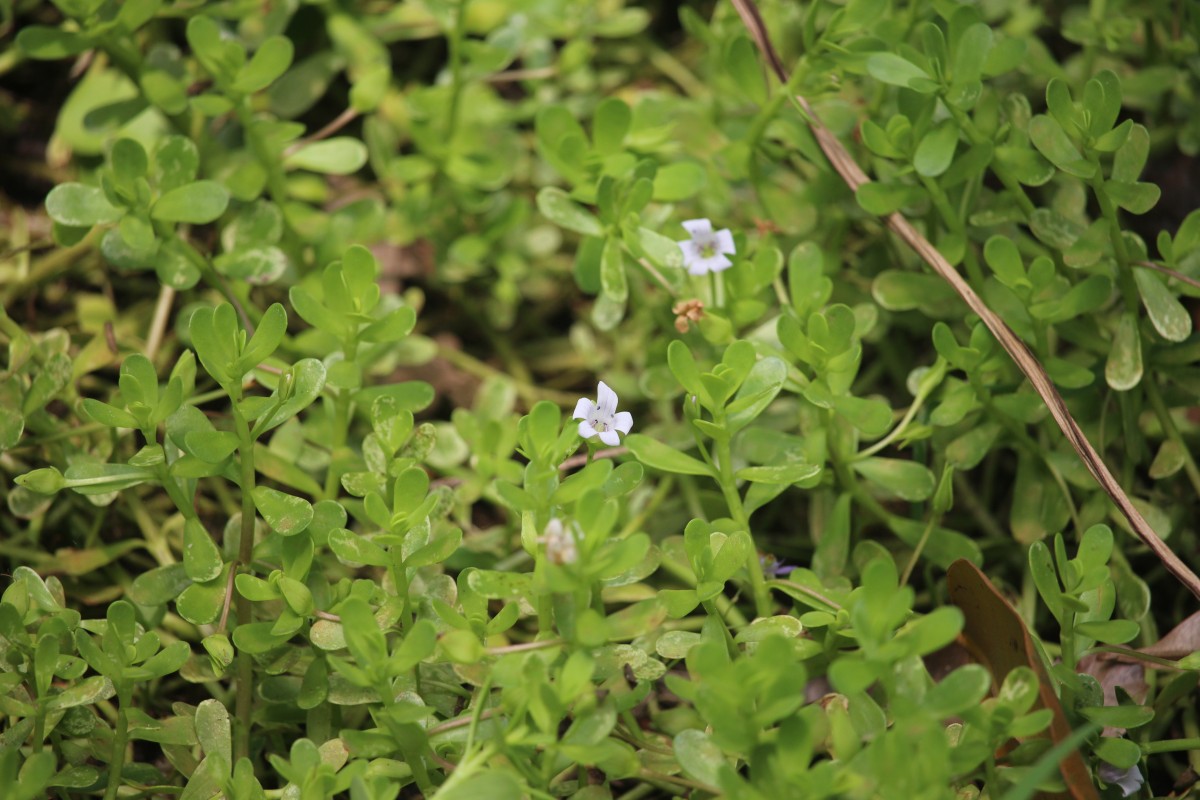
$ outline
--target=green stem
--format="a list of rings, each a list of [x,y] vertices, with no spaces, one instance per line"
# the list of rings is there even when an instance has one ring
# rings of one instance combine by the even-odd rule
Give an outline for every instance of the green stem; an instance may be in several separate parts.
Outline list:
[[[1143,752],[1147,754],[1200,750],[1200,738],[1186,738],[1180,739],[1163,740],[1145,743],[1141,745]]]
[[[43,750],[45,735],[45,723],[46,711],[45,702],[48,698],[39,697],[36,706],[34,721],[34,727],[32,745],[32,751],[35,755]]]
[[[732,658],[737,658],[739,651],[733,635],[712,600],[707,600],[702,603],[702,606],[709,616],[717,620],[721,623],[721,628],[725,635],[726,642],[729,653]]]
[[[1116,208],[1104,188],[1102,174],[1099,164],[1093,161],[1096,165],[1096,174],[1089,183],[1097,200],[1102,216],[1109,224],[1110,239],[1118,262],[1117,274],[1118,282],[1124,301],[1127,313],[1137,313],[1138,295],[1132,272],[1131,260],[1125,240],[1121,233],[1120,221]]]
[[[121,775],[123,768],[128,741],[127,698],[123,697],[119,700],[120,706],[114,726],[113,741],[113,748],[108,767],[109,771],[108,780],[104,800],[116,800],[121,781]]]
[[[718,474],[717,479],[731,514],[738,527],[746,531],[753,543],[753,535],[747,515],[733,475],[730,436],[723,432],[714,442],[717,460]],[[758,556],[758,549],[755,544],[747,555],[746,569],[748,573],[757,616],[764,617],[771,615],[771,600]],[[723,413],[720,418],[715,420],[718,425],[724,425]]]
[[[247,421],[238,408],[241,393],[239,386],[237,391],[229,393],[233,401],[232,410],[239,442],[239,455],[241,466],[241,490],[242,506],[241,533],[239,545],[238,568],[248,570],[253,558],[256,516],[253,494],[255,484],[254,443]],[[250,755],[250,733],[252,722],[253,684],[254,671],[252,656],[248,653],[238,651],[237,686],[235,709],[237,724],[235,728],[235,761]],[[252,620],[252,605],[249,599],[237,592],[236,599],[236,610],[238,625],[247,624]]]
[[[850,461],[857,461],[867,458],[884,449],[903,433],[919,411],[925,401],[941,382],[941,380],[922,383],[913,402],[902,418],[886,436],[871,446],[859,452],[852,457]],[[939,365],[935,365],[932,369],[937,369]]]
[[[1019,182],[994,160],[989,167],[1013,197],[1026,218],[1030,217],[1035,209],[1034,205]],[[979,145],[990,139],[982,134],[975,126],[973,122],[965,112],[946,102],[946,107],[973,145]]]
[[[921,183],[930,194],[934,206],[948,228],[954,233],[963,237],[965,249],[964,254],[964,260],[971,282],[982,289],[985,278],[974,252],[967,235],[967,230],[961,216],[956,212],[951,204],[948,196],[941,185],[929,177],[921,177]]]

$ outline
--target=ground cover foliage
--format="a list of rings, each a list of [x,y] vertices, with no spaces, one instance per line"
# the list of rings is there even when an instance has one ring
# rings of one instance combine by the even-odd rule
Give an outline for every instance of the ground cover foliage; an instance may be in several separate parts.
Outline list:
[[[642,798],[1192,797],[1200,758],[1196,465],[1200,243],[1195,157],[1200,147],[1200,9],[1193,3],[828,0],[680,4],[526,0],[400,2],[0,1],[0,296],[0,492],[0,796],[7,798]]]

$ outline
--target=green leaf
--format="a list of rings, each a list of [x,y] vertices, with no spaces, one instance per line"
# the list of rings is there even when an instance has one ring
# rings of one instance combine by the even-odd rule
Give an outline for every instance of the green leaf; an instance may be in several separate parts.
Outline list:
[[[740,34],[731,41],[725,55],[725,66],[737,86],[740,96],[757,105],[764,105],[768,99],[767,85],[756,47],[748,37]]]
[[[885,216],[904,208],[916,205],[924,199],[927,194],[920,187],[869,181],[860,185],[855,192],[856,201],[867,212],[880,216]]]
[[[736,478],[759,483],[789,485],[806,481],[821,473],[822,469],[820,465],[809,464],[802,462],[773,466],[746,467],[737,471]]]
[[[222,571],[224,565],[220,551],[211,536],[200,521],[196,519],[187,519],[184,525],[183,562],[187,576],[194,581],[204,582],[215,579]]]
[[[129,412],[106,403],[90,398],[85,398],[82,402],[82,409],[87,416],[94,421],[109,427],[135,429],[140,428],[137,419]]]
[[[265,89],[285,72],[291,64],[295,52],[291,40],[284,36],[278,35],[264,40],[249,62],[239,70],[232,86],[233,91],[249,94]]]
[[[570,199],[566,192],[556,187],[546,187],[539,191],[536,200],[538,209],[542,215],[559,226],[587,236],[601,237],[604,232],[598,219],[579,205]]]
[[[196,224],[205,224],[216,220],[225,211],[229,201],[229,193],[221,183],[209,180],[201,180],[172,189],[161,196],[151,209],[151,216],[158,220]]]
[[[935,684],[928,692],[922,702],[923,710],[940,719],[960,715],[978,705],[988,694],[991,689],[992,677],[985,667],[975,664],[969,664],[958,668]]]
[[[1056,119],[1046,115],[1037,115],[1031,120],[1029,128],[1030,139],[1039,152],[1061,170],[1071,175],[1087,180],[1095,176],[1097,167],[1092,163],[1085,160]]]
[[[711,470],[705,463],[643,434],[632,434],[624,438],[625,445],[636,458],[647,467],[670,473],[711,476]]]
[[[169,135],[162,139],[156,149],[154,156],[158,174],[158,188],[164,192],[192,183],[198,174],[199,166],[199,155],[196,145],[187,137],[180,135]]]
[[[1064,620],[1064,611],[1061,588],[1049,548],[1044,542],[1039,540],[1031,544],[1028,553],[1028,558],[1030,573],[1043,602],[1060,623]]]
[[[700,165],[690,162],[677,162],[659,168],[655,175],[653,183],[653,199],[658,202],[678,202],[694,196],[704,188],[707,182],[707,174]]]
[[[155,479],[155,473],[147,468],[122,464],[78,463],[68,468],[65,474],[68,487],[83,495],[101,495],[119,491]]]
[[[1083,96],[1083,106],[1089,113],[1088,134],[1093,137],[1101,137],[1112,129],[1120,113],[1122,102],[1121,81],[1113,71],[1106,69],[1101,71],[1089,80],[1085,86]]]
[[[354,137],[334,137],[305,145],[286,157],[285,162],[286,166],[327,174],[346,175],[356,172],[366,164],[368,156],[367,146]]]
[[[628,104],[618,98],[610,97],[602,101],[597,107],[593,117],[593,145],[598,154],[609,155],[620,151],[625,137],[629,131],[632,117]]]
[[[344,528],[337,528],[329,532],[329,547],[340,560],[347,563],[381,567],[391,566],[393,560],[382,547],[367,539]]]
[[[956,122],[952,120],[945,120],[923,137],[916,150],[913,160],[914,168],[919,175],[930,177],[939,176],[947,170],[952,162],[958,142],[959,130]]]
[[[266,361],[277,349],[286,333],[287,325],[287,313],[281,304],[275,302],[266,311],[256,327],[254,334],[247,343],[238,361],[238,365],[244,373]]]
[[[1130,620],[1114,619],[1114,620],[1082,622],[1075,624],[1075,631],[1083,636],[1108,644],[1123,644],[1137,637],[1141,629],[1138,623]]]
[[[773,402],[787,379],[787,365],[781,359],[771,356],[759,360],[753,364],[734,397],[727,407],[727,426],[731,433],[736,433],[754,420]]]
[[[1192,319],[1190,314],[1180,301],[1171,291],[1159,276],[1147,269],[1138,268],[1133,270],[1135,280],[1144,306],[1155,330],[1165,339],[1172,342],[1184,342],[1192,332]]]
[[[867,71],[872,77],[887,84],[915,89],[927,93],[936,90],[937,86],[929,74],[915,64],[894,53],[888,52],[879,52],[871,55],[867,60]]]
[[[706,732],[695,729],[687,729],[674,736],[673,748],[676,759],[689,777],[706,785],[715,787],[721,784],[721,766],[725,767],[727,771],[732,771],[727,762],[722,750]]]
[[[497,768],[485,768],[473,774],[465,780],[438,792],[438,800],[509,800],[526,795],[521,783],[508,771]]]
[[[1114,180],[1104,182],[1104,191],[1117,205],[1133,214],[1145,214],[1155,206],[1161,196],[1161,190],[1156,184],[1144,182],[1126,182]]]
[[[236,434],[228,431],[206,430],[195,430],[184,433],[184,444],[186,451],[205,462],[212,464],[219,464],[231,455],[238,447],[238,439]]]
[[[222,575],[206,583],[192,583],[181,590],[176,590],[176,609],[181,617],[195,625],[211,624],[217,620],[225,607],[227,584],[227,573],[223,570]],[[232,565],[226,565],[225,570],[231,569]]]
[[[983,22],[976,22],[965,29],[954,45],[954,56],[952,68],[953,85],[960,85],[974,82],[980,79],[992,48],[994,36],[992,28]]]
[[[1154,709],[1148,706],[1130,705],[1094,707],[1079,709],[1081,714],[1086,718],[1103,726],[1128,729],[1139,727],[1148,723],[1154,719],[1155,715]]]
[[[290,370],[290,393],[285,401],[269,416],[258,419],[253,430],[256,436],[266,432],[294,417],[313,402],[321,393],[325,385],[326,369],[322,362],[314,358],[305,358],[295,363]],[[408,382],[384,387],[374,387],[382,391],[371,393],[365,389],[355,394],[355,401],[369,405],[375,397],[382,394],[394,394],[401,398],[411,394],[424,395],[420,390],[429,385],[418,382]],[[401,403],[402,407],[414,410],[425,407],[429,401],[422,402],[410,402],[408,406]]]
[[[886,458],[872,457],[853,463],[853,469],[867,479],[896,496],[909,501],[920,501],[928,499],[935,489],[935,478],[927,467],[914,461]]]
[[[64,183],[54,187],[46,197],[46,207],[48,215],[56,222],[62,225],[87,228],[96,225],[116,222],[126,211],[110,204],[103,191],[99,188],[76,183]]]
[[[232,371],[237,359],[237,337],[240,329],[234,310],[230,304],[224,303],[214,308],[199,308],[192,313],[189,322],[189,329],[192,345],[204,368],[216,381],[224,386],[241,379],[241,375],[233,375]]]
[[[149,160],[144,148],[136,140],[128,138],[121,138],[114,143],[110,156],[110,160],[116,180],[127,185],[131,185],[139,178],[145,177],[149,168]]]
[[[605,242],[601,260],[601,287],[602,295],[610,300],[610,302],[624,306],[628,296],[628,289],[621,240],[617,237],[609,237]]]
[[[289,536],[297,534],[306,529],[313,519],[313,507],[307,500],[266,487],[256,486],[252,492],[256,508],[271,528],[282,535]]]
[[[74,56],[92,48],[93,43],[90,37],[77,32],[66,31],[59,28],[37,25],[30,25],[19,29],[16,38],[17,47],[28,57],[39,60],[58,60]]]
[[[1137,743],[1126,739],[1110,737],[1101,737],[1092,753],[1097,757],[1120,769],[1127,769],[1138,763],[1142,756],[1142,751]]]
[[[1111,181],[1127,183],[1135,183],[1145,167],[1149,155],[1150,145],[1150,137],[1147,129],[1143,125],[1135,124],[1132,128],[1126,141],[1115,153],[1110,174]]]
[[[710,405],[708,394],[700,378],[700,372],[695,360],[688,346],[682,340],[673,340],[668,347],[668,364],[672,373],[683,388],[690,394],[699,396],[706,405]]]
[[[359,665],[367,669],[381,666],[387,661],[387,651],[386,640],[368,604],[355,596],[342,602],[337,608],[347,647]]]
[[[1106,381],[1111,388],[1117,391],[1128,391],[1136,387],[1142,378],[1143,370],[1141,343],[1138,331],[1137,318],[1134,314],[1124,313],[1121,317],[1111,343],[1105,369]]]

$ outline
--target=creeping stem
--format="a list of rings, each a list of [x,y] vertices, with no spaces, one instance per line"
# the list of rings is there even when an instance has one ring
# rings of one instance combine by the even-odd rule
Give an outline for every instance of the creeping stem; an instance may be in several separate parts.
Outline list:
[[[255,485],[254,442],[248,423],[238,407],[241,393],[239,385],[231,395],[234,421],[239,442],[239,453],[241,468],[241,491],[242,505],[241,532],[237,568],[248,568],[253,558],[256,512],[252,493]],[[253,663],[251,655],[239,650],[238,655],[235,712],[237,723],[235,730],[235,760],[249,756],[249,747],[253,693]],[[235,596],[238,625],[248,624],[252,617],[252,608],[250,600],[239,593]]]
[[[749,522],[733,473],[729,432],[724,432],[714,441],[718,472],[718,482],[735,523],[753,539]],[[770,598],[756,548],[752,546],[747,557],[746,566],[748,573],[757,616],[765,617],[771,614]],[[724,426],[724,414],[715,420],[719,426]]]

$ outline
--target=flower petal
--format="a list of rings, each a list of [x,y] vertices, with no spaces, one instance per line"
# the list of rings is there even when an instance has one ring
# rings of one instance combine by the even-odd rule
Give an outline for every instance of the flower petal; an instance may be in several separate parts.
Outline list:
[[[706,274],[710,272],[720,272],[732,266],[732,261],[722,254],[714,254],[713,256],[697,261],[694,267],[703,271],[698,272],[688,269],[693,274]]]
[[[695,219],[682,222],[682,226],[686,229],[693,240],[700,240],[704,238],[711,238],[713,231],[711,220],[703,219]]]
[[[677,243],[683,254],[684,266],[688,267],[696,261],[703,258],[701,246],[696,242],[692,240],[686,240]]]
[[[598,385],[598,399],[596,404],[600,414],[607,416],[613,415],[616,411],[618,403],[618,398],[615,392],[602,381]]]
[[[729,229],[723,229],[715,233],[716,248],[719,253],[732,254],[736,253],[733,237]]]
[[[620,442],[616,430],[610,429],[599,434],[600,441],[609,446],[618,446]]]
[[[587,398],[580,398],[578,401],[572,416],[573,419],[586,419],[591,413],[594,407],[593,402]]]
[[[630,412],[618,412],[613,419],[612,427],[621,433],[628,434],[632,428],[633,420],[632,416]]]
[[[597,435],[597,432],[593,426],[586,420],[579,422],[578,431],[580,438],[589,439]]]

